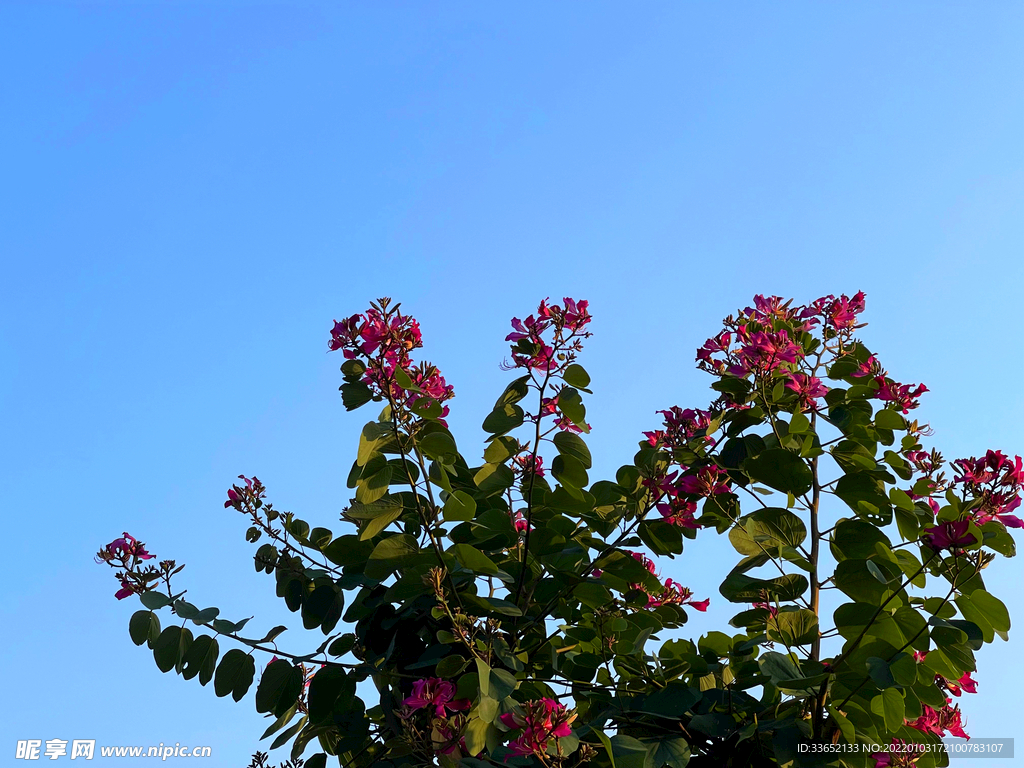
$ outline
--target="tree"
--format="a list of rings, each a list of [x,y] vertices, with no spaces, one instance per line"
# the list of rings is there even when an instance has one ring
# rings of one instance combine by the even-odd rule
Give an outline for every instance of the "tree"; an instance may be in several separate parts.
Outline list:
[[[342,514],[342,535],[274,510],[259,479],[241,477],[224,504],[248,518],[256,570],[274,577],[277,593],[321,641],[315,649],[278,649],[279,626],[257,640],[243,635],[244,625],[185,601],[171,582],[182,569],[170,560],[152,566],[146,546],[127,534],[101,549],[98,559],[116,568],[120,599],[137,593],[144,607],[129,621],[132,640],[151,649],[158,667],[240,700],[256,680],[256,651],[274,655],[256,684],[255,709],[271,719],[272,748],[290,742],[297,762],[313,741],[319,748],[305,766],[429,765],[654,768],[692,766],[946,766],[939,737],[964,734],[955,698],[974,691],[975,652],[997,635],[1006,641],[1011,622],[1002,602],[985,589],[982,572],[998,554],[1012,557],[1023,473],[1021,458],[994,452],[949,463],[922,443],[932,432],[911,416],[927,388],[896,383],[856,335],[865,295],[825,297],[804,306],[759,295],[697,351],[698,368],[712,375],[715,399],[707,409],[663,409],[663,427],[645,433],[635,457],[610,480],[591,481],[585,404],[591,377],[577,361],[591,321],[587,301],[542,302],[536,314],[512,321],[510,371],[517,373],[482,423],[488,437],[480,460],[467,459],[444,421],[454,392],[435,366],[411,358],[422,345],[418,323],[385,298],[333,327],[329,348],[343,353],[341,396],[349,411],[374,403],[384,408],[362,430],[348,482],[355,496]],[[741,558],[721,584],[720,595],[740,608],[727,632],[712,632],[696,641],[656,639],[708,605],[680,583],[659,577],[656,559],[678,557],[701,530],[727,536]],[[839,605],[828,615],[821,596],[830,592]],[[162,629],[161,610],[175,622]]]

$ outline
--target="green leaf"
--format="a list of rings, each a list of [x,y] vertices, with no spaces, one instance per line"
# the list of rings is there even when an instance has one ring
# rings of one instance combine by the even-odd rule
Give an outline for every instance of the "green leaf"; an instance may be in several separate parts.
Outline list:
[[[884,718],[886,732],[895,733],[903,724],[905,716],[905,704],[903,694],[897,688],[888,688],[872,699],[870,704],[871,712]]]
[[[990,593],[979,589],[970,594],[970,600],[988,621],[996,631],[1008,632],[1011,625],[1009,613],[1003,602]]]
[[[640,708],[644,712],[670,718],[677,718],[683,715],[701,700],[702,696],[699,690],[687,686],[679,682],[670,682],[666,688],[657,690],[646,698]]]
[[[691,756],[691,751],[687,742],[684,738],[654,739],[644,740],[647,745],[652,768],[685,768],[689,763]]]
[[[573,363],[566,367],[563,373],[563,378],[566,383],[573,387],[581,389],[585,389],[589,386],[591,379],[588,373],[581,365]]]
[[[327,649],[328,654],[335,657],[341,657],[351,651],[355,644],[355,635],[351,633],[346,633],[334,640]]]
[[[792,611],[780,611],[773,620],[768,621],[768,635],[770,639],[777,639],[791,646],[804,645],[813,642],[818,636],[818,618],[815,613],[806,609],[799,609]]]
[[[271,712],[278,717],[291,707],[302,692],[303,678],[301,669],[288,661],[278,660],[270,663],[264,671],[258,686],[256,694],[256,711],[262,713]]]
[[[518,685],[516,678],[506,670],[492,668],[490,672],[489,691],[488,695],[492,698],[500,702],[508,698]]]
[[[486,736],[490,724],[478,718],[470,718],[466,724],[463,732],[463,736],[468,754],[474,756],[483,751],[486,747]]]
[[[871,523],[856,519],[842,519],[837,524],[831,536],[831,550],[833,555],[837,560],[854,559],[866,559],[876,554],[875,544],[880,543],[891,549],[891,543],[887,536]]]
[[[795,547],[800,545],[806,537],[806,528],[802,520],[791,511],[779,508],[763,508],[739,519],[737,526],[732,528],[729,533],[729,540],[740,554],[755,555],[764,552],[778,557],[781,547]]]
[[[301,611],[304,628],[309,629],[320,628],[324,635],[330,634],[341,618],[344,607],[344,592],[332,583],[319,585],[303,601]]]
[[[449,433],[442,431],[435,431],[422,437],[417,444],[422,453],[431,459],[439,461],[443,464],[453,464],[457,459],[459,454],[455,441]]]
[[[599,728],[596,728],[592,730],[597,736],[604,746],[612,768],[617,768],[615,760],[614,747],[609,737]]]
[[[221,698],[230,694],[236,702],[242,699],[253,681],[255,674],[255,663],[251,656],[238,649],[231,649],[225,654],[217,668],[214,679],[214,689],[217,696]]]
[[[753,578],[741,573],[731,573],[720,587],[720,593],[731,602],[758,602],[761,598],[760,592],[764,591],[780,602],[787,602],[795,599],[804,593],[809,585],[807,579],[800,574],[788,574],[771,579],[765,580]]]
[[[314,723],[322,723],[330,720],[337,701],[344,691],[349,697],[355,694],[355,680],[348,676],[345,671],[337,667],[324,667],[313,676],[308,689],[307,701],[310,721]]]
[[[502,493],[514,484],[514,473],[506,464],[484,464],[475,474],[473,479],[475,484],[485,496],[491,496]]]
[[[774,682],[777,682],[802,678],[802,672],[798,663],[792,655],[785,655],[778,652],[770,651],[763,654],[758,660],[760,671]]]
[[[526,375],[515,380],[510,383],[496,402],[495,409],[521,401],[528,394],[529,388],[530,375]]]
[[[876,412],[874,416],[874,422],[876,426],[884,429],[897,430],[906,430],[906,422],[902,415],[895,410],[884,408]]]
[[[323,554],[332,562],[342,567],[355,565],[366,561],[374,548],[373,542],[361,540],[359,536],[353,535],[343,535],[332,541],[328,547],[323,550]]]
[[[166,606],[171,602],[170,598],[154,590],[140,594],[140,600],[145,607],[154,611]]]
[[[361,432],[358,446],[356,464],[360,467],[365,466],[371,459],[380,454],[378,448],[386,434],[381,424],[377,422],[368,422],[363,428]]]
[[[448,550],[462,566],[474,572],[489,575],[493,575],[498,573],[498,568],[493,561],[477,549],[467,544],[455,544]]]
[[[646,520],[641,522],[637,528],[637,533],[640,538],[656,555],[674,555],[681,554],[683,550],[683,537],[682,530],[677,526],[667,523],[662,520]]]
[[[166,673],[180,664],[192,641],[192,634],[190,630],[175,625],[165,628],[153,643],[153,652],[156,665],[162,672]]]
[[[879,689],[887,689],[897,684],[889,665],[886,660],[878,657],[869,657],[866,661],[866,665],[870,676]]]
[[[831,704],[826,705],[827,710],[838,726],[843,737],[847,743],[852,744],[856,743],[856,731],[853,723],[834,706]]]
[[[915,513],[915,506],[913,501],[905,491],[894,487],[889,490],[888,496],[893,505],[898,509],[911,513]]]
[[[445,502],[443,510],[443,516],[445,521],[465,521],[472,520],[477,508],[476,502],[470,495],[463,491],[454,491]]]
[[[581,462],[572,456],[560,454],[552,460],[551,471],[553,476],[565,487],[569,489],[581,490],[586,487],[589,481],[586,470]]]
[[[839,605],[834,614],[834,621],[841,636],[849,640],[855,638],[868,628],[865,634],[885,641],[898,648],[906,641],[892,615],[885,611],[879,612],[877,603],[858,602]]]
[[[152,643],[160,636],[160,623],[158,617],[152,611],[140,610],[133,614],[129,623],[129,633],[131,638],[135,645],[140,646],[148,642]]]
[[[874,474],[866,472],[845,475],[837,482],[834,493],[841,499],[860,517],[872,523],[884,526],[890,524],[892,517],[891,504],[886,493],[883,480]]]
[[[881,584],[869,568],[868,563],[870,562],[875,571],[879,571],[879,565],[871,561],[863,560],[848,560],[838,562],[835,572],[835,585],[843,592],[854,600],[859,602],[881,604],[882,595],[887,589],[886,585]],[[894,568],[897,566],[888,566]]]
[[[363,469],[356,487],[356,500],[362,504],[368,505],[382,498],[388,491],[393,475],[393,468],[382,455],[372,458]]]
[[[510,437],[496,437],[491,440],[484,452],[483,457],[486,462],[492,464],[499,464],[520,453],[520,445],[518,440]]]
[[[743,468],[751,478],[779,491],[800,495],[809,491],[813,483],[813,476],[806,462],[790,451],[775,448],[766,450],[757,456],[747,459],[744,463]]]
[[[565,417],[579,428],[585,433],[589,433],[590,430],[585,421],[586,415],[585,407],[577,390],[567,386],[562,388],[557,397],[557,407]]]
[[[420,552],[415,538],[408,534],[402,534],[385,538],[375,546],[367,562],[364,573],[370,578],[382,580],[399,568],[405,567],[413,561]]]
[[[368,385],[360,381],[343,383],[340,388],[343,404],[347,411],[355,410],[373,399],[373,395],[372,391]]]
[[[187,680],[199,676],[200,684],[204,686],[213,678],[219,653],[219,645],[213,637],[206,635],[201,635],[194,640],[184,656],[183,663],[182,676]]]
[[[571,432],[566,431],[562,431],[554,436],[553,441],[560,454],[574,458],[586,469],[590,469],[592,465],[592,456],[585,442],[577,435]]]
[[[649,757],[647,747],[643,742],[631,736],[620,734],[610,738],[614,758],[613,763],[616,768],[646,768]]]
[[[515,429],[523,424],[525,416],[523,409],[514,403],[499,405],[485,418],[482,426],[485,431],[497,435],[503,435]]]

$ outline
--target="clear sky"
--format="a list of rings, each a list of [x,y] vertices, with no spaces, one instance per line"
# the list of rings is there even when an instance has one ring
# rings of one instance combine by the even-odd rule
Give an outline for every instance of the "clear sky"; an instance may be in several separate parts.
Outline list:
[[[392,295],[422,321],[428,352],[457,390],[451,423],[467,451],[508,375],[499,369],[509,317],[526,314],[543,296],[589,298],[596,318],[584,359],[597,393],[588,401],[597,478],[627,460],[659,407],[707,404],[709,380],[693,367],[694,349],[755,292],[808,300],[827,293],[868,292],[866,341],[897,379],[931,387],[919,414],[936,429],[935,444],[951,458],[997,448],[1024,454],[1024,360],[1020,339],[1024,260],[1024,6],[1020,2],[766,3],[478,3],[5,2],[0,5],[0,471],[5,495],[1,753],[13,754],[16,739],[95,738],[99,743],[212,745],[215,766],[245,766],[265,725],[248,698],[240,705],[158,669],[126,634],[134,601],[116,602],[111,574],[91,562],[96,548],[127,529],[158,555],[189,564],[181,577],[193,601],[262,629],[295,619],[274,599],[272,579],[254,574],[242,516],[221,507],[226,488],[239,473],[259,475],[276,505],[331,527],[348,497],[344,481],[366,413],[345,414],[337,392],[340,360],[325,351],[331,321]],[[980,654],[980,694],[962,700],[972,735],[1024,738],[1019,712],[1024,640],[1018,629]],[[733,613],[716,591],[733,550],[706,532],[664,571],[713,600],[710,612],[692,622],[693,635],[724,624]],[[997,561],[988,583],[1024,624],[1024,560]]]

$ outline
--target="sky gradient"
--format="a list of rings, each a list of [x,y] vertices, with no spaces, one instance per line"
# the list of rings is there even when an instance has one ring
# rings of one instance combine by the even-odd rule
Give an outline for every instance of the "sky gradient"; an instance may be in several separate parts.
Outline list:
[[[1024,271],[1024,7],[1019,3],[556,4],[268,3],[0,3],[0,147],[0,470],[7,500],[2,674],[9,705],[0,726],[0,755],[25,738],[96,738],[99,744],[211,744],[216,766],[245,766],[266,724],[252,708],[160,671],[126,634],[134,601],[114,601],[115,582],[91,560],[98,547],[127,529],[159,556],[188,564],[181,578],[192,601],[262,629],[295,620],[273,595],[272,578],[254,573],[243,517],[221,505],[238,474],[259,475],[276,506],[331,528],[349,497],[344,481],[366,413],[345,414],[338,396],[340,358],[326,354],[331,320],[363,310],[371,298],[391,295],[422,322],[427,354],[456,388],[451,425],[466,452],[483,434],[479,423],[510,376],[500,370],[509,317],[527,315],[544,296],[588,298],[596,320],[583,361],[594,379],[588,410],[597,479],[628,460],[660,407],[707,405],[710,379],[693,368],[694,349],[757,292],[806,300],[830,293],[868,292],[866,342],[899,381],[925,382],[930,389],[918,414],[936,429],[935,443],[950,459],[994,448],[1024,454],[1024,360],[1020,340]],[[961,700],[970,733],[984,737],[1024,737],[1018,714],[1024,644],[1018,631],[979,654],[979,695]],[[687,626],[692,636],[724,625],[733,612],[716,591],[732,549],[706,532],[663,572],[713,600],[710,611]],[[1024,561],[999,559],[987,579],[1018,622],[1024,621]]]

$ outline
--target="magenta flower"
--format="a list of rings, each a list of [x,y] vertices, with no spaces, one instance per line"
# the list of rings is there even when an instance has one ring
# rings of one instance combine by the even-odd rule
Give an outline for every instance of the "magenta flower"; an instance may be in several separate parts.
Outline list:
[[[412,694],[402,702],[414,711],[421,709],[433,707],[435,716],[443,718],[447,716],[447,712],[463,711],[469,709],[471,702],[465,699],[453,701],[456,690],[452,683],[438,678],[419,679],[413,683]]]
[[[662,516],[665,522],[682,528],[693,529],[700,529],[700,524],[693,518],[697,508],[697,504],[691,501],[687,501],[676,498],[672,499],[670,503],[657,505],[657,509]]]
[[[726,472],[715,465],[707,465],[696,470],[696,474],[688,474],[681,477],[677,485],[678,491],[684,494],[695,495],[706,498],[716,494],[728,493],[730,491]]]
[[[873,354],[864,361],[860,363],[858,369],[850,375],[855,378],[874,377],[882,374],[882,370],[878,361]]]
[[[925,529],[921,538],[924,543],[936,550],[960,548],[975,543],[975,536],[969,532],[971,520],[962,520],[943,523],[937,526]]]
[[[802,405],[814,407],[817,405],[817,399],[825,396],[830,390],[816,377],[801,373],[788,373],[785,387],[796,393],[799,401]]]
[[[517,756],[545,755],[550,738],[565,738],[572,734],[571,723],[576,719],[576,713],[553,699],[544,698],[540,700],[528,701],[522,705],[522,712],[511,712],[502,714],[499,719],[509,729],[521,729],[522,733],[508,744],[510,751]]]
[[[935,680],[936,684],[950,693],[953,697],[960,697],[962,693],[977,694],[977,682],[971,676],[970,672],[966,672],[956,681],[950,681],[940,675],[936,675]]]
[[[923,714],[914,721],[908,721],[906,725],[926,733],[932,734],[940,738],[944,737],[948,731],[950,735],[970,740],[970,738],[963,729],[961,718],[961,713],[958,706],[950,706],[953,700],[947,697],[945,706],[940,710],[936,710],[926,705],[922,705]]]
[[[136,593],[136,590],[130,582],[124,578],[120,579],[121,588],[115,594],[116,600],[121,600],[131,595]]]
[[[885,402],[893,402],[898,410],[905,414],[919,406],[918,397],[930,390],[922,383],[915,388],[911,385],[900,384],[882,375],[876,377],[875,382],[879,385],[874,397]]]

